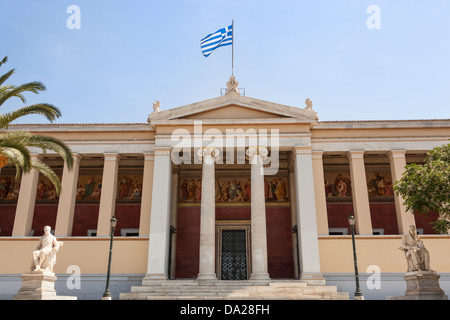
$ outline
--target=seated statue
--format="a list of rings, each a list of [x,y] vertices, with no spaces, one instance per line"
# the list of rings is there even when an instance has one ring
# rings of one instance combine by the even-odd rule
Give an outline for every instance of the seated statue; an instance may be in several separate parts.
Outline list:
[[[430,267],[430,260],[429,253],[420,239],[417,234],[415,226],[411,225],[409,228],[409,232],[403,235],[402,240],[402,244],[399,249],[403,251],[406,257],[408,268],[407,272],[422,271],[427,271],[434,272]]]
[[[63,244],[62,242],[58,242],[54,236],[50,232],[52,227],[46,226],[44,228],[44,235],[40,238],[39,243],[35,251],[33,251],[32,258],[33,256],[31,271],[41,271],[53,273],[53,268],[56,262],[56,254],[59,249]]]

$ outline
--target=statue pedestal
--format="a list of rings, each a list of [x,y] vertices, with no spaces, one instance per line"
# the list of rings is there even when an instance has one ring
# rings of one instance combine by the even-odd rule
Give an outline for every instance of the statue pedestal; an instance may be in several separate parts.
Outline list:
[[[21,278],[22,278],[22,287],[14,298],[14,300],[75,300],[78,298],[74,296],[58,296],[55,291],[54,286],[57,277],[52,273],[41,271],[30,271],[23,274]]]
[[[436,272],[432,271],[415,271],[415,272],[407,272],[404,278],[405,279],[407,288],[404,296],[389,297],[388,300],[448,300],[448,298],[440,287],[439,282],[440,277]]]

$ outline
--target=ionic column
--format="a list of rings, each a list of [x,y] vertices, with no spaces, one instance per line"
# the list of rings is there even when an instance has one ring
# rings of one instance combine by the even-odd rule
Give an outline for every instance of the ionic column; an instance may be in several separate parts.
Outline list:
[[[364,151],[360,150],[352,150],[348,152],[347,156],[349,160],[350,168],[351,184],[354,214],[356,221],[356,233],[363,235],[373,235],[370,211],[365,168],[364,159]]]
[[[321,151],[312,151],[312,160],[314,183],[315,203],[316,207],[317,221],[317,229],[319,235],[329,235],[328,223],[327,210],[325,190],[323,162],[322,158],[323,152]]]
[[[252,270],[250,279],[255,280],[261,280],[270,279],[268,271],[267,246],[266,217],[264,187],[264,176],[263,159],[267,156],[268,152],[266,148],[252,147],[246,150],[251,166],[251,244]]]
[[[410,225],[415,225],[415,220],[414,215],[406,210],[406,206],[403,205],[404,199],[400,196],[394,195],[396,211],[397,222],[398,224],[399,234],[403,234],[408,232]],[[394,183],[401,178],[405,170],[406,162],[405,153],[406,155],[406,150],[393,150],[388,153],[388,157],[390,162],[392,181]]]
[[[154,163],[155,157],[154,152],[145,152],[144,155],[144,161],[143,180],[141,202],[140,217],[139,232],[139,236],[148,236],[150,232],[150,223],[152,200],[153,183],[154,169]]]
[[[97,227],[97,236],[109,236],[111,228],[110,225],[110,220],[113,215],[114,217],[115,210],[117,193],[118,173],[120,155],[116,153],[104,153],[104,165],[102,179],[102,187],[99,207],[99,211]]]
[[[32,168],[30,172],[22,175],[19,194],[17,204],[15,217],[14,224],[12,232],[12,236],[29,236],[31,233],[32,224],[34,212],[36,197],[37,187],[39,179],[39,171]],[[41,156],[37,154],[31,155],[32,159],[42,160]]]
[[[208,148],[198,150],[198,156],[203,160],[202,169],[201,207],[200,228],[200,247],[199,270],[198,279],[216,279],[215,266],[215,166],[214,162],[218,155],[218,150],[214,148]]]
[[[168,280],[169,249],[170,227],[171,197],[170,193],[171,189],[171,176],[172,172],[171,151],[171,147],[154,147],[154,151],[155,157],[154,164],[153,185],[151,209],[149,244],[147,271],[144,280]]]
[[[72,233],[73,222],[75,206],[77,186],[79,171],[80,162],[82,157],[78,154],[73,154],[74,161],[72,170],[69,170],[65,162],[64,166],[61,185],[62,189],[58,204],[58,208],[55,227],[55,236],[70,236]]]
[[[300,279],[312,284],[317,284],[322,285],[326,283],[321,272],[320,265],[319,245],[318,240],[317,221],[315,201],[314,182],[312,156],[310,147],[293,147],[294,164],[295,184],[295,193],[297,209],[298,237],[298,244],[300,268]]]

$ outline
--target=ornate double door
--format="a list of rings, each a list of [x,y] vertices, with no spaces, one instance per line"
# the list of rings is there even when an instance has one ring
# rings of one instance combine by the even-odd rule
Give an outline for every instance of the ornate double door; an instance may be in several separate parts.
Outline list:
[[[219,252],[220,280],[247,280],[249,273],[249,252],[248,239],[249,232],[248,228],[219,228]]]

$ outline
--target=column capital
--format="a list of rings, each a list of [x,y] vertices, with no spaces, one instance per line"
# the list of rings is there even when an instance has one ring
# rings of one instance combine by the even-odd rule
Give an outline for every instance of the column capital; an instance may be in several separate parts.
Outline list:
[[[203,158],[207,159],[206,158],[210,157],[215,159],[219,158],[220,152],[220,151],[218,148],[214,147],[205,147],[203,148],[198,149],[197,154],[199,160],[201,160]]]
[[[30,153],[30,156],[32,159],[39,160],[39,161],[43,159],[43,156],[40,154],[36,153],[32,153],[31,155]]]
[[[120,160],[120,155],[117,153],[103,153],[104,157],[104,160],[107,161],[116,161]]]
[[[154,147],[153,149],[155,157],[156,156],[170,156],[172,148],[170,147]]]
[[[310,146],[293,146],[293,147],[292,151],[294,155],[305,154],[311,154],[312,152],[312,147]]]
[[[364,157],[365,150],[349,150],[347,154],[348,159],[363,159]]]
[[[149,152],[143,152],[144,160],[146,161],[150,160],[150,161],[155,159],[155,152],[151,151],[147,151]]]
[[[311,152],[312,156],[312,159],[315,160],[321,160],[323,157],[323,153],[325,152],[321,151],[313,151]]]
[[[78,153],[72,153],[72,156],[75,163],[80,163],[80,162],[82,158],[82,156]]]
[[[388,152],[387,155],[390,161],[397,158],[398,159],[405,159],[406,151],[407,150],[392,150]]]
[[[246,153],[246,155],[250,157],[253,156],[260,155],[265,158],[266,157],[268,156],[268,150],[266,146],[255,146],[253,147],[248,147],[245,153]]]

